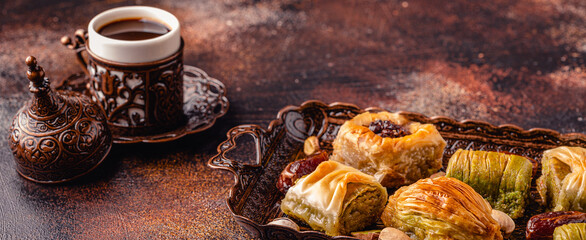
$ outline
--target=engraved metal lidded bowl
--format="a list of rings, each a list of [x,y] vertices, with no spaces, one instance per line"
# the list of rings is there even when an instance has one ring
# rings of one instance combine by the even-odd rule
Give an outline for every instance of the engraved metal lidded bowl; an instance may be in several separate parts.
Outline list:
[[[35,57],[29,56],[25,61],[28,66],[27,77],[30,81],[29,89],[33,95],[31,100],[26,102],[24,106],[17,112],[12,123],[9,141],[16,163],[17,172],[25,178],[32,181],[42,183],[57,183],[69,181],[85,174],[96,168],[107,156],[112,145],[112,136],[106,122],[106,118],[102,109],[87,97],[74,92],[66,91],[51,91],[49,79],[45,77],[45,73],[42,67],[38,66]]]

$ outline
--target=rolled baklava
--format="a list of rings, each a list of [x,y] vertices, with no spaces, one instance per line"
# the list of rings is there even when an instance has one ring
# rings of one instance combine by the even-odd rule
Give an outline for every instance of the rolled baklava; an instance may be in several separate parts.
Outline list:
[[[427,177],[436,172],[442,167],[442,157],[446,143],[437,130],[432,124],[424,124],[410,121],[396,113],[382,112],[374,113],[366,112],[356,116],[342,125],[333,143],[333,153],[330,159],[356,168],[363,172],[374,176],[383,186],[392,188],[406,185]]]
[[[414,234],[414,238],[419,240],[430,239],[452,239],[465,240],[469,239],[484,240],[503,239],[499,224],[492,216],[492,209],[489,203],[469,186],[455,178],[443,177],[421,179],[413,184],[400,188],[390,197],[381,218],[385,226],[393,227],[405,232],[410,232]]]
[[[524,210],[527,204],[527,200],[533,172],[533,165],[531,161],[525,157],[509,154],[485,151],[472,151],[459,149],[452,156],[449,161],[445,176],[457,178],[470,186],[478,193],[488,200],[494,209],[502,211],[514,219],[523,216]]]
[[[586,240],[586,223],[569,223],[571,224],[566,224],[555,228],[553,235],[553,240]]]
[[[388,196],[386,189],[371,176],[363,173],[356,169],[334,161],[324,161],[313,172],[299,179],[287,192],[281,203],[281,210],[290,217],[301,220],[309,225],[314,230],[323,231],[329,236],[346,235],[351,232],[361,230],[377,221],[385,205]]]

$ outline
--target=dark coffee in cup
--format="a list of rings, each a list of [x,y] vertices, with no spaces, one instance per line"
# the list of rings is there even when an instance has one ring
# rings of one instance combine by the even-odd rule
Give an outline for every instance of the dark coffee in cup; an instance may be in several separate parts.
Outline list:
[[[119,40],[130,40],[128,41],[144,40],[158,37],[167,33],[170,31],[170,28],[159,22],[145,18],[130,18],[126,19],[120,19],[109,23],[99,28],[97,32],[103,36]]]
[[[78,48],[72,44],[72,48],[76,48],[77,57],[89,77],[88,89],[92,99],[104,109],[110,129],[113,135],[124,138],[129,137],[151,135],[170,131],[184,125],[185,118],[183,110],[183,42],[180,35],[180,25],[178,19],[170,13],[157,8],[142,6],[129,6],[111,9],[101,13],[94,17],[88,25],[88,33],[76,33],[76,38],[89,45],[83,46],[77,43]],[[87,61],[81,53],[84,49],[87,54]],[[71,44],[71,39],[64,42]],[[123,40],[119,38],[128,38]]]

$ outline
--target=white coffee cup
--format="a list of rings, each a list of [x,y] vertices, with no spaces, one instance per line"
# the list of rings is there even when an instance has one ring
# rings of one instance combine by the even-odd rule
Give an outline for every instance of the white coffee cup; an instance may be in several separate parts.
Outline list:
[[[88,25],[88,40],[89,50],[96,55],[104,59],[121,63],[139,63],[150,62],[164,59],[172,55],[178,51],[181,44],[180,25],[178,20],[173,14],[158,8],[143,6],[128,6],[126,7],[119,7],[102,12],[93,18]],[[128,19],[132,18],[144,18],[156,20],[171,29],[170,31],[158,37],[142,40],[120,40],[107,37],[98,33],[99,29],[104,26],[117,20]]]
[[[94,101],[98,103],[106,113],[107,120],[113,135],[125,138],[131,138],[170,131],[186,123],[183,108],[183,50],[184,44],[180,35],[179,21],[172,14],[158,8],[139,6],[130,6],[111,9],[99,14],[90,21],[87,32],[82,29],[76,31],[74,39],[64,36],[61,40],[64,45],[71,49],[75,50],[77,59],[89,78],[88,91]],[[140,40],[120,40],[100,34],[100,29],[114,22],[134,21],[138,19],[145,19],[149,21],[155,21],[166,26],[169,31],[159,36]],[[127,29],[133,32],[137,29]]]

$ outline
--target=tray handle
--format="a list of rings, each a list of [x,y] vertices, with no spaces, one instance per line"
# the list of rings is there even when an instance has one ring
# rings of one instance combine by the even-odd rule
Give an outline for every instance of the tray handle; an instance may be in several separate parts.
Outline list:
[[[265,130],[257,125],[252,124],[248,125],[240,125],[230,129],[227,133],[227,139],[219,145],[217,149],[218,153],[208,161],[208,167],[226,170],[232,172],[236,175],[246,168],[255,168],[260,167],[261,157],[261,145],[266,134]],[[229,158],[225,155],[236,147],[236,139],[243,134],[248,134],[252,136],[254,140],[256,151],[256,164],[252,165],[242,163],[237,161],[237,160]]]

